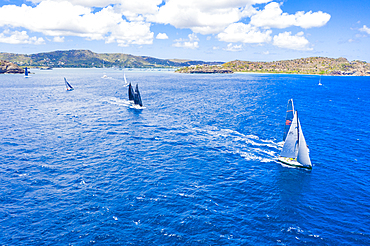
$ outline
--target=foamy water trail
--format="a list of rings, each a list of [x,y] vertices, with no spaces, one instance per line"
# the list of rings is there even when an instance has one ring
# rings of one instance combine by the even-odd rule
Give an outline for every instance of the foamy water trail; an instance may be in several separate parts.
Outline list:
[[[216,128],[206,129],[194,128],[193,131],[198,133],[195,133],[197,138],[203,139],[203,141],[209,141],[209,145],[219,148],[222,152],[226,153],[230,153],[239,155],[247,160],[251,160],[265,162],[275,162],[280,152],[281,148],[278,144],[272,140],[261,139],[257,136],[252,134],[246,135],[236,131],[228,129],[221,129],[214,127]]]

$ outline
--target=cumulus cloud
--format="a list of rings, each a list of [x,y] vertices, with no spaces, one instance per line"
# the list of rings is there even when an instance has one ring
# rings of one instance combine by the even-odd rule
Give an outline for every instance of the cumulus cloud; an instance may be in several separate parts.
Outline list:
[[[245,43],[271,43],[271,28],[284,28],[294,26],[304,28],[319,27],[325,25],[330,19],[330,15],[322,12],[308,12],[300,11],[293,14],[284,13],[278,3],[273,0],[214,0],[210,1],[188,0],[106,0],[29,0],[24,2],[33,3],[32,7],[25,4],[20,6],[12,5],[3,5],[0,9],[0,27],[11,28],[15,29],[20,28],[53,37],[54,42],[64,42],[64,37],[73,36],[80,37],[90,40],[102,40],[108,43],[116,43],[120,46],[153,44],[154,33],[150,30],[152,23],[168,24],[176,28],[189,29],[194,33],[205,35],[214,34],[218,40],[230,43],[240,42]],[[199,47],[198,40],[190,37],[186,40],[175,40],[174,47],[183,47],[195,49]],[[160,33],[155,37],[159,39],[168,39],[167,33]],[[265,8],[258,10],[255,4],[264,4]],[[367,32],[368,28],[364,26],[361,31]],[[304,37],[290,35],[290,37],[300,38]],[[248,24],[241,22],[250,19]]]
[[[177,42],[173,44],[174,47],[178,47],[194,49],[199,48],[198,42],[199,40],[196,35],[197,34],[191,33],[193,34],[189,34],[188,37],[190,39],[178,39],[174,41]]]
[[[363,25],[363,27],[359,29],[361,31],[366,33],[370,35],[370,28],[369,28],[365,25]]]
[[[38,45],[46,43],[44,42],[46,41],[42,38],[37,38],[36,36],[32,37],[29,37],[26,31],[20,31],[22,32],[17,31],[11,32],[8,30],[6,30],[2,33],[0,33],[0,43],[17,44],[33,44]]]
[[[105,38],[106,43],[110,43],[117,42],[119,46],[127,46],[133,44],[143,45],[144,44],[153,44],[154,33],[150,32],[150,24],[146,23],[138,22],[140,23],[132,22],[129,23],[124,21],[118,25],[111,31],[111,35]]]
[[[299,50],[311,50],[313,49],[309,47],[309,42],[303,35],[305,34],[302,32],[300,32],[293,36],[292,37],[291,32],[285,32],[274,36],[273,39],[273,45],[277,46],[277,47],[290,49]]]
[[[249,24],[239,23],[234,23],[230,25],[224,30],[224,31],[217,35],[217,36],[220,41],[231,42],[255,43],[262,43],[271,41],[271,36],[272,31],[268,30],[263,32],[259,31],[258,28],[253,26]]]
[[[241,44],[239,45],[234,45],[231,43],[229,43],[226,48],[225,50],[228,51],[232,51],[232,52],[236,51],[240,51],[242,50],[242,46]]]
[[[158,36],[157,34],[156,39],[168,39],[168,37],[166,33],[158,33]]]
[[[279,4],[275,2],[273,2],[266,5],[264,9],[259,11],[251,17],[250,25],[251,24],[258,27],[271,28],[286,28],[292,26],[298,26],[304,28],[320,27],[326,24],[330,20],[331,16],[328,14],[320,11],[312,13],[312,11],[305,13],[302,10],[293,15],[287,14],[282,11]]]
[[[54,37],[53,40],[55,42],[64,42],[64,37],[62,37],[56,36],[58,37]]]
[[[149,21],[165,24],[169,24],[177,28],[190,28],[193,32],[203,34],[202,35],[219,33],[225,28],[232,23],[239,21],[241,18],[251,16],[256,10],[250,6],[257,3],[266,3],[272,0],[221,0],[209,1],[189,0],[185,1],[181,0],[168,0],[159,10],[156,14],[148,17]]]
[[[106,43],[116,42],[123,47],[131,44],[152,44],[154,34],[150,30],[150,23],[140,21],[130,22],[123,19],[121,14],[112,6],[108,6],[93,14],[92,9],[78,5],[74,5],[66,1],[43,1],[35,7],[27,6],[23,4],[22,6],[6,5],[0,8],[0,26],[22,27],[35,32],[39,32],[45,35],[57,37],[64,36],[73,36],[82,37],[91,40],[105,40]]]

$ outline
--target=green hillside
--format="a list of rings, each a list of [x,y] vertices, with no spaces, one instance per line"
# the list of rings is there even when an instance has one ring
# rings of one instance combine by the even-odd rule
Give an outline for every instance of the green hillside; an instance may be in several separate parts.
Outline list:
[[[166,59],[161,59],[144,56],[135,56],[127,54],[117,53],[97,53],[87,50],[69,50],[67,51],[58,51],[43,53],[31,54],[31,55],[7,53],[0,53],[0,60],[4,60],[12,62],[23,67],[70,67],[79,68],[102,67],[116,67],[139,68],[152,68],[175,67],[180,67],[193,65],[208,64],[212,65],[215,64],[223,64],[220,62],[210,62],[186,60]]]
[[[370,76],[370,64],[363,61],[355,61],[349,62],[346,58],[341,58],[309,57],[310,58],[305,58],[290,60],[285,60],[269,62],[259,62],[243,61],[237,60],[225,63],[220,66],[201,65],[181,68],[176,72],[189,73],[198,73],[213,70],[211,71],[217,72],[217,70],[230,70],[234,72],[247,72],[270,73],[302,74],[342,75],[365,76]]]

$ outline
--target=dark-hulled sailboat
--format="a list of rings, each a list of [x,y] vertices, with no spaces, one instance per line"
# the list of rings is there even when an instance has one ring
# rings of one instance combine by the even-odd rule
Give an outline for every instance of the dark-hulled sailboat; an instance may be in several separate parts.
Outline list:
[[[143,107],[143,102],[142,104],[141,96],[139,91],[138,84],[136,84],[136,86],[134,94],[134,104]]]
[[[29,77],[28,69],[29,68],[25,67],[25,73],[24,77],[27,78]]]
[[[134,102],[134,92],[133,88],[131,84],[131,83],[130,81],[128,88],[128,93],[129,101]]]

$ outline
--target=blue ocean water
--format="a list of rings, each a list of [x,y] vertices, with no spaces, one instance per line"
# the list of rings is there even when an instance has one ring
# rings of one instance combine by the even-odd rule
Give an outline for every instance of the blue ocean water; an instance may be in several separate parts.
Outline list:
[[[145,108],[140,110],[130,108],[122,71],[109,69],[55,69],[50,71],[30,70],[34,73],[27,79],[20,75],[0,75],[0,245],[370,245],[370,143],[370,77],[321,77],[322,86],[318,86],[319,76],[249,74],[213,75],[178,74],[166,71],[126,71],[127,81],[138,84]],[[283,167],[276,161],[281,149],[278,144],[282,140],[287,100],[294,98],[313,164],[312,171]],[[63,77],[67,79],[76,90],[66,92]],[[104,72],[109,78],[102,78]]]

